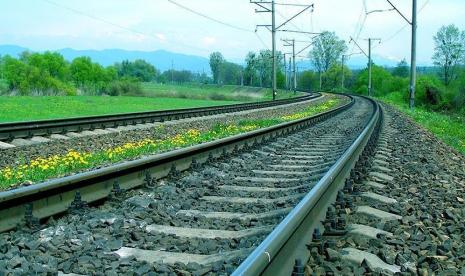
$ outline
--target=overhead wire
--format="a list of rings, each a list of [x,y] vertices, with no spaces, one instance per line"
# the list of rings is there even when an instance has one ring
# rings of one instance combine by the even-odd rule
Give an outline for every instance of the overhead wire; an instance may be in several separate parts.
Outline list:
[[[185,10],[202,17],[210,20],[219,24],[238,30],[248,32],[253,32],[255,31],[251,30],[225,22],[218,19],[212,17],[203,13],[199,12],[181,4],[173,0],[166,0],[169,2]]]
[[[407,27],[411,25],[408,23],[406,23],[398,30],[387,38],[382,40],[382,42],[374,46],[373,48],[377,48],[378,47],[382,44],[384,44],[390,41],[398,35],[407,28]],[[420,14],[426,7],[429,4],[430,0],[426,0],[423,5],[422,5],[418,11],[418,14]]]
[[[357,42],[358,42],[358,40],[366,22],[367,14],[367,10],[366,1],[364,0],[362,0],[362,9],[358,20],[352,37],[355,37]],[[349,52],[353,53],[355,49],[355,45],[353,45],[351,51]]]

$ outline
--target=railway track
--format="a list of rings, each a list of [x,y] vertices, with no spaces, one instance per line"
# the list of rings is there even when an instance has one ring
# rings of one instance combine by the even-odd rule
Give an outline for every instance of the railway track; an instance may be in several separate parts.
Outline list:
[[[362,152],[370,151],[376,139],[382,117],[378,105],[373,101],[355,96],[349,104],[316,116],[184,149],[27,187],[0,193],[0,231],[18,229],[2,235],[2,239],[17,247],[21,247],[24,261],[7,250],[17,261],[14,268],[21,269],[24,264],[30,270],[35,263],[45,271],[82,274],[123,274],[131,272],[142,275],[151,272],[162,274],[219,274],[254,275],[262,274],[289,275],[294,268],[296,258],[305,263],[311,255],[306,245],[312,241],[312,234],[326,215],[328,206],[333,202],[358,160],[367,161]],[[67,214],[40,227],[40,221],[67,211]],[[37,257],[37,250],[43,255]]]
[[[0,123],[0,143],[11,141],[15,139],[33,138],[31,142],[40,142],[44,141],[44,137],[51,137],[57,139],[67,139],[62,135],[67,135],[71,137],[79,137],[86,135],[95,130],[99,133],[107,133],[113,131],[119,127],[129,127],[137,125],[147,125],[147,127],[153,126],[153,123],[196,117],[249,110],[270,107],[301,102],[320,97],[322,94],[317,93],[283,100],[238,104],[209,107],[158,111],[118,114],[98,116],[72,118],[8,123]],[[4,144],[0,144],[0,148],[8,148],[8,143]],[[17,141],[20,143],[25,141]]]

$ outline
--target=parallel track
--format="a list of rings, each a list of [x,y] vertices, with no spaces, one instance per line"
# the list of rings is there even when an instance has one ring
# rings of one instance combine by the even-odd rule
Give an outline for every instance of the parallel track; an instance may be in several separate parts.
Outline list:
[[[119,235],[134,237],[134,232],[146,242],[152,234],[171,238],[175,250],[167,250],[163,246],[151,243],[139,244],[136,239],[124,244],[114,252],[122,257],[131,257],[139,261],[170,264],[174,268],[192,270],[204,267],[212,273],[233,273],[237,275],[256,275],[260,274],[289,275],[297,258],[308,259],[306,246],[330,203],[334,201],[339,190],[367,144],[373,143],[381,118],[378,105],[374,101],[358,97],[343,107],[312,117],[176,151],[125,163],[16,190],[0,193],[0,231],[10,230],[25,222],[33,225],[41,219],[70,210],[74,212],[82,207],[84,202],[88,204],[110,197],[101,209],[111,213],[110,220],[114,217],[126,221],[136,221],[135,225]],[[87,218],[98,217],[99,210],[85,208],[81,210]],[[188,262],[197,262],[200,266],[189,266]],[[199,248],[192,248],[192,244],[201,244]]]
[[[69,132],[79,132],[89,130],[115,128],[119,126],[124,126],[167,121],[187,118],[242,111],[247,110],[263,108],[301,102],[321,97],[321,94],[317,93],[283,100],[238,104],[209,107],[194,108],[171,110],[118,114],[98,116],[71,118],[21,122],[4,123],[0,123],[0,141],[7,141],[19,138],[29,138],[35,136],[47,136],[53,134],[65,134]]]

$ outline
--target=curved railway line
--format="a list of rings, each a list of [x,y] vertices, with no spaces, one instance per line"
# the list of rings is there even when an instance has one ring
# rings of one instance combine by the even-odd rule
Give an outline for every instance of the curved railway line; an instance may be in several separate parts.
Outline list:
[[[158,274],[192,274],[275,275],[303,275],[303,267],[310,257],[309,245],[313,245],[321,233],[328,235],[341,235],[345,230],[344,219],[332,219],[332,205],[341,201],[341,191],[351,185],[353,179],[360,177],[360,166],[366,164],[376,145],[383,117],[380,106],[371,99],[347,96],[352,100],[346,105],[312,117],[290,122],[195,146],[123,163],[92,171],[0,193],[0,231],[17,230],[4,235],[19,235],[23,244],[35,243],[35,250],[42,247],[60,273],[88,274],[95,272],[145,274],[154,266]],[[40,223],[58,214],[64,214],[44,228]],[[37,259],[46,268],[51,265]]]
[[[219,106],[158,111],[129,113],[75,118],[32,121],[4,123],[0,123],[0,141],[10,141],[15,139],[30,138],[37,136],[63,135],[69,133],[98,130],[114,131],[117,127],[138,125],[139,124],[152,124],[156,122],[161,122],[196,117],[264,108],[301,102],[321,97],[321,94],[315,93],[293,98],[279,100]]]

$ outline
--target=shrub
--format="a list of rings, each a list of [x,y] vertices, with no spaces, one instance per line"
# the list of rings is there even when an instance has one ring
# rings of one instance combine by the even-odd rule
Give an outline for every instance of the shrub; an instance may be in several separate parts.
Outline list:
[[[7,81],[3,79],[0,79],[0,95],[4,95],[7,94],[9,90],[9,86]]]
[[[435,108],[438,108],[443,105],[443,96],[445,93],[440,80],[433,76],[424,75],[419,77],[417,81],[416,92],[416,96],[418,103],[423,105],[428,106]]]
[[[143,96],[143,91],[141,86],[139,82],[137,82],[129,80],[121,80],[119,81],[114,81],[110,83],[106,89],[106,94],[107,94],[111,96]]]

